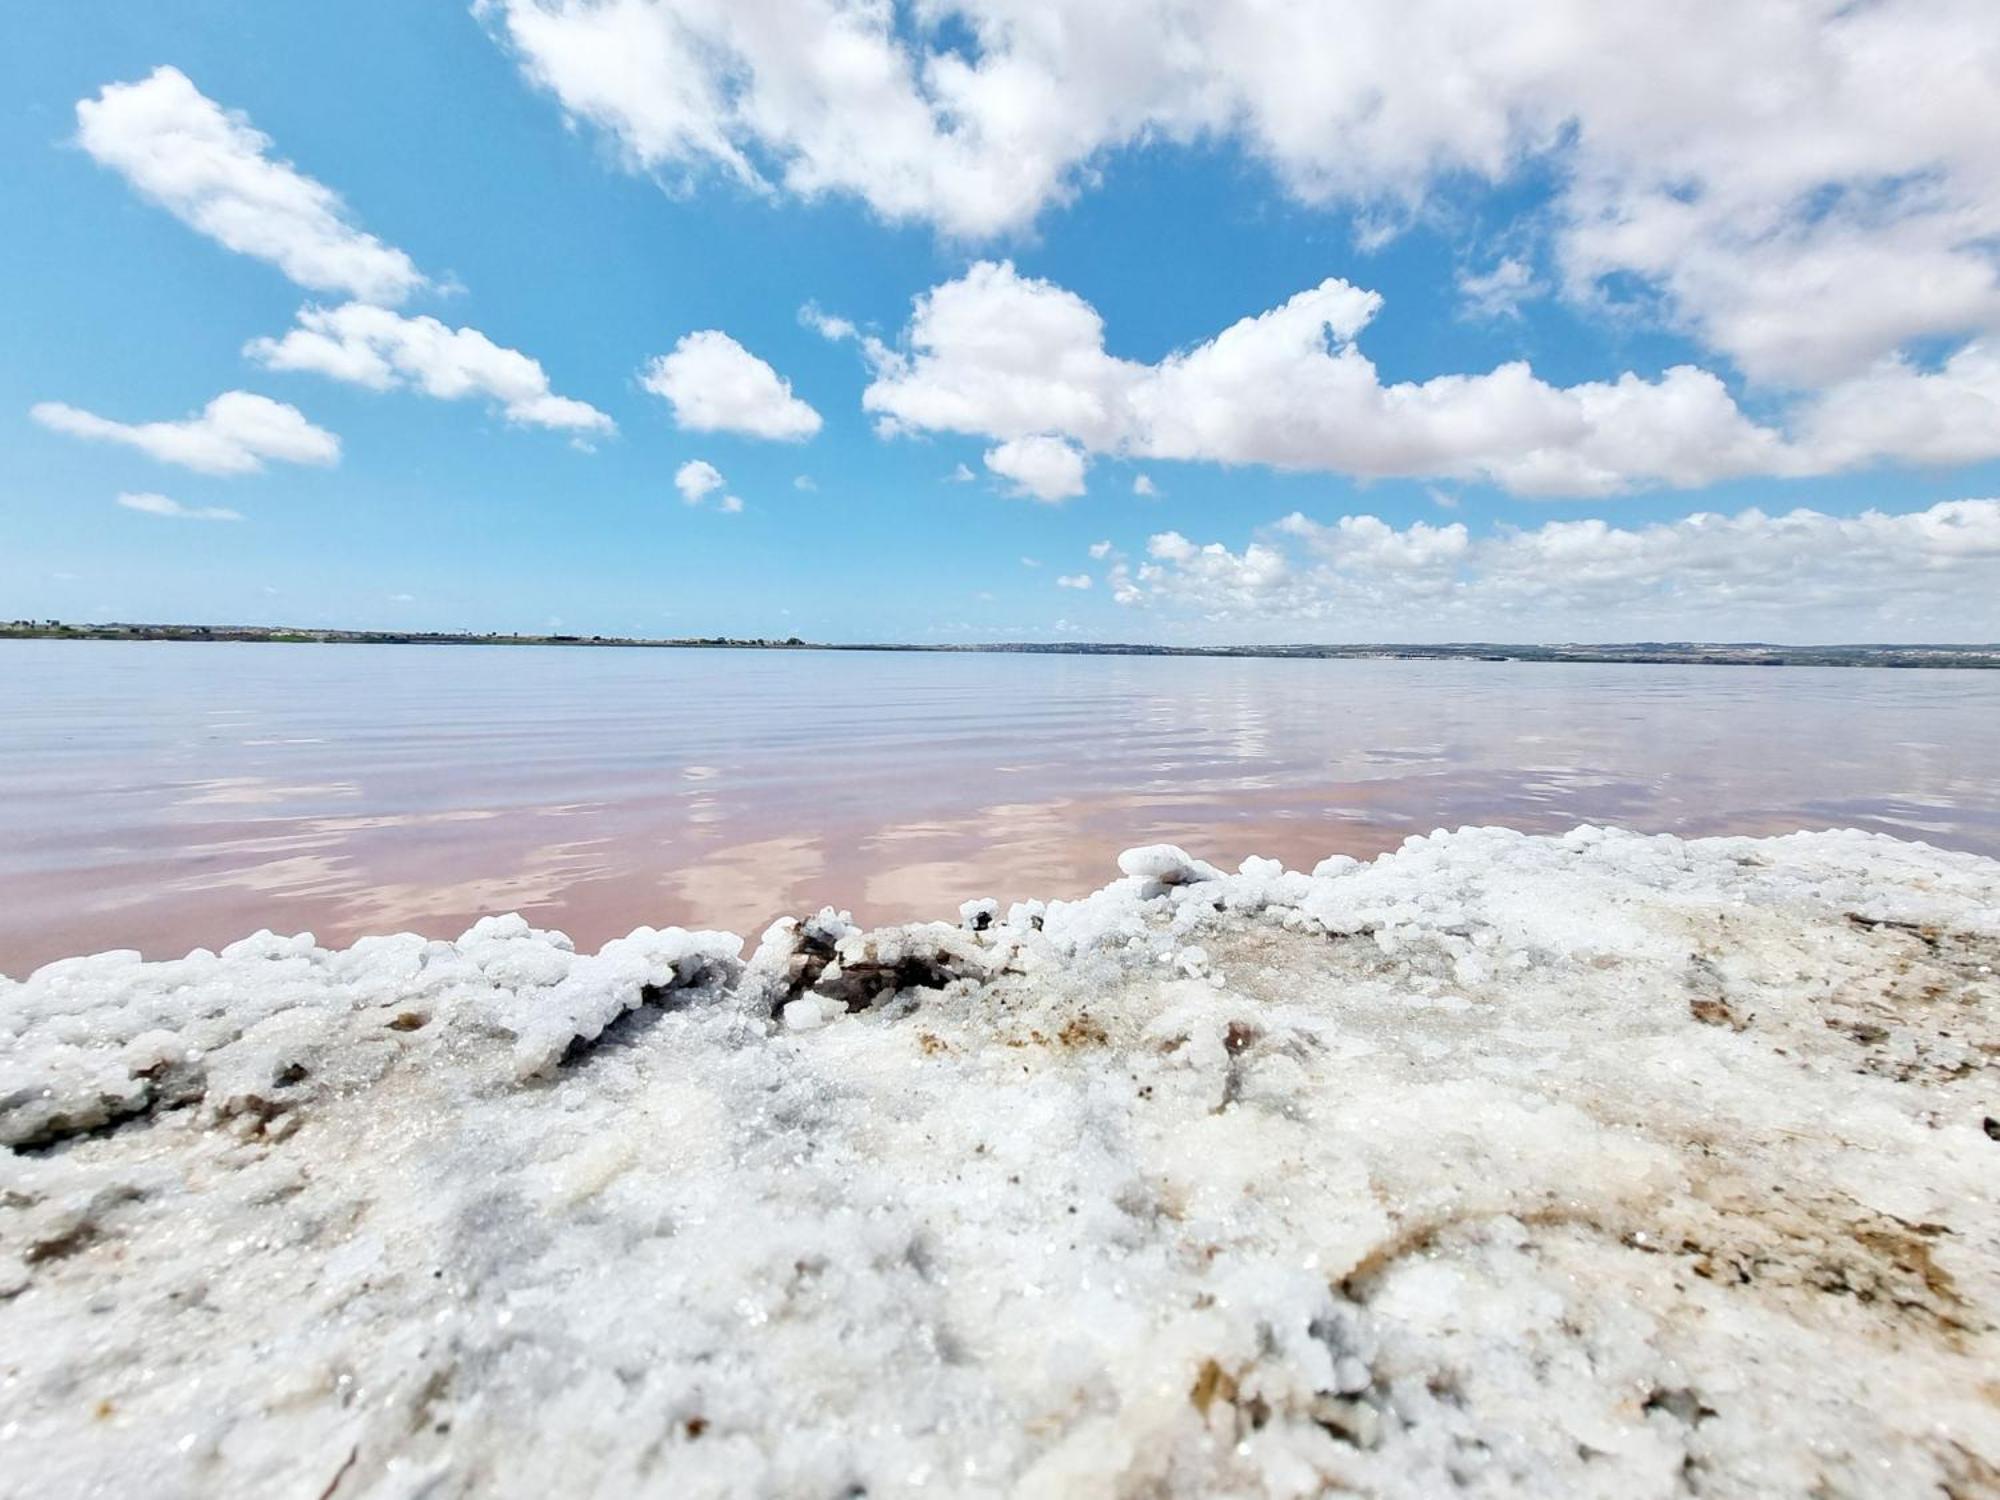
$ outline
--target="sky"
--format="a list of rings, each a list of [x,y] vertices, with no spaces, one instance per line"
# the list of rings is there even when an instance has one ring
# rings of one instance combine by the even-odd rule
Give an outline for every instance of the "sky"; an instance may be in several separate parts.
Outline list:
[[[71,1],[12,13],[0,80],[0,617],[865,641],[2000,640],[2000,14],[1988,0],[1688,0],[1643,7],[1466,0],[920,0],[344,0],[340,5]]]

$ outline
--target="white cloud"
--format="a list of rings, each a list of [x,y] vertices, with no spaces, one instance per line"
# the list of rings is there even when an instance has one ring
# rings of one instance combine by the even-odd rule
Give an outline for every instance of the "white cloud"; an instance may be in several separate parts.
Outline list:
[[[1095,560],[1101,560],[1110,556],[1114,549],[1111,541],[1103,540],[1091,544],[1088,549],[1089,556]]]
[[[1456,278],[1461,300],[1467,312],[1475,316],[1489,319],[1520,318],[1521,303],[1542,292],[1529,265],[1521,259],[1505,256],[1487,271],[1479,273],[1461,271]]]
[[[801,324],[831,342],[838,342],[858,337],[858,330],[855,324],[847,318],[826,313],[815,303],[809,301],[800,308],[798,316]]]
[[[1180,533],[1171,531],[1150,536],[1146,553],[1153,560],[1134,569],[1126,562],[1115,563],[1106,576],[1115,602],[1131,607],[1158,599],[1199,608],[1204,614],[1256,618],[1268,613],[1283,613],[1277,602],[1294,598],[1291,564],[1282,552],[1265,543],[1252,543],[1240,554],[1232,554],[1218,542],[1199,546]]]
[[[1059,575],[1055,581],[1058,587],[1074,590],[1088,590],[1092,587],[1093,581],[1090,575],[1085,573],[1069,575]]]
[[[699,505],[707,495],[721,488],[725,481],[719,470],[707,461],[697,459],[686,462],[676,472],[673,482],[687,505]]]
[[[1788,430],[1752,421],[1715,374],[1681,365],[1650,381],[1629,372],[1613,380],[1554,387],[1517,361],[1477,374],[1445,374],[1420,382],[1385,383],[1355,342],[1382,304],[1379,295],[1334,278],[1152,365],[1111,355],[1096,310],[1070,291],[988,260],[917,298],[904,352],[878,349],[863,403],[885,432],[946,431],[999,439],[1002,461],[1017,469],[1033,463],[1037,478],[1023,487],[1045,499],[1081,492],[1085,453],[1267,465],[1281,469],[1490,482],[1523,495],[1581,497],[1659,486],[1691,488],[1745,475],[1801,477],[1891,460],[1964,463],[2000,455],[2000,344],[1971,343],[1933,373],[1894,360],[1794,405]]]
[[[96,161],[120,173],[138,192],[230,250],[271,262],[296,283],[315,290],[338,291],[373,302],[394,303],[427,284],[407,255],[350,224],[339,196],[270,152],[273,143],[238,113],[228,112],[201,93],[177,68],[161,67],[140,82],[106,85],[96,98],[78,102],[79,143]]]
[[[642,385],[671,404],[678,425],[688,430],[733,432],[769,439],[793,441],[805,440],[821,430],[821,415],[792,393],[791,386],[769,365],[720,330],[703,330],[682,337],[671,354],[655,357],[642,374]]]
[[[217,395],[199,414],[174,422],[122,423],[58,402],[38,403],[29,414],[41,425],[75,436],[133,447],[160,461],[211,474],[241,474],[261,471],[266,460],[329,466],[339,460],[339,438],[309,422],[296,408],[260,395],[238,390]]]
[[[1059,179],[1083,140],[1052,150],[1027,138],[1040,131],[988,131],[987,116],[1039,113],[1051,124],[1067,115],[1059,100],[1023,97],[1009,79],[995,92],[953,55],[918,62],[894,33],[898,18],[889,5],[845,6],[808,2],[787,8],[630,0],[577,3],[572,0],[490,0],[482,9],[496,17],[530,77],[555,93],[569,113],[612,131],[634,168],[688,172],[708,165],[757,191],[772,191],[767,173],[801,196],[855,192],[890,219],[932,219],[958,232],[983,233],[1024,224],[1059,187]],[[1034,95],[1047,84],[1022,77]],[[957,126],[943,118],[950,108],[960,111]]]
[[[1461,522],[1438,527],[1419,520],[1400,532],[1373,515],[1343,516],[1330,526],[1317,525],[1295,511],[1275,524],[1278,532],[1306,539],[1316,551],[1339,566],[1410,571],[1447,567],[1466,557],[1470,545],[1468,528]]]
[[[1924,372],[1901,358],[1889,358],[1862,375],[1833,386],[1807,403],[1799,414],[1803,440],[1828,468],[1854,466],[1880,454],[1892,454],[1920,463],[1938,465],[1972,463],[1993,457],[2000,448],[2000,339],[1974,340],[1949,357],[1936,371]]]
[[[674,483],[686,505],[699,507],[710,495],[723,488],[725,481],[721,472],[707,461],[696,459],[682,464],[674,476]],[[716,501],[716,509],[725,514],[736,514],[744,511],[744,501],[734,494],[724,494]]]
[[[1031,569],[1038,569],[1043,565],[1041,560],[1027,556],[1023,556],[1018,559],[1022,566]]]
[[[540,362],[518,351],[499,346],[475,328],[451,328],[430,316],[408,317],[380,307],[351,303],[334,308],[306,307],[298,313],[298,326],[279,339],[259,338],[245,346],[245,354],[272,369],[310,372],[377,390],[408,387],[447,401],[480,395],[499,404],[510,422],[588,434],[615,432],[613,419],[585,402],[553,394]]]
[[[964,462],[958,462],[945,478],[947,483],[971,483],[976,477],[974,473]]]
[[[794,489],[803,492],[816,492],[818,488],[817,484],[810,476],[802,474],[795,477],[792,482]]]
[[[1373,515],[1344,516],[1324,525],[1294,513],[1239,552],[1166,531],[1148,539],[1148,564],[1114,564],[1108,579],[1115,600],[1294,638],[1305,623],[1350,639],[1991,639],[2000,629],[2000,500],[1944,502],[1919,512],[1838,517],[1811,510],[1692,515],[1676,521],[1623,529],[1593,518],[1473,536],[1465,524],[1392,526]]]
[[[922,220],[960,237],[1013,232],[1095,183],[1103,156],[1125,145],[1233,137],[1302,202],[1355,204],[1365,228],[1409,223],[1462,182],[1553,181],[1552,200],[1536,217],[1565,294],[1584,305],[1634,281],[1668,317],[1758,378],[1819,384],[1851,375],[1913,340],[2000,332],[2000,39],[1989,0],[1693,0],[1672,7],[1551,3],[1525,10],[1469,0],[1354,0],[1338,5],[1274,5],[1265,0],[933,0],[922,5],[718,4],[711,0],[484,0],[526,73],[575,117],[609,130],[636,170],[718,170],[760,192],[855,195],[888,220]]]
[[[1132,485],[1132,495],[1143,498],[1155,498],[1159,493],[1153,480],[1147,474],[1141,473],[1135,476]]]
[[[1037,434],[1011,438],[985,453],[982,460],[989,470],[1013,482],[1016,492],[1043,502],[1056,502],[1085,493],[1086,458],[1079,449],[1057,437]]]
[[[239,521],[243,519],[241,512],[221,507],[188,507],[166,496],[149,492],[124,492],[115,497],[119,506],[145,514],[176,519],[207,521]]]
[[[1482,479],[1528,494],[1593,495],[1649,484],[1698,485],[1741,474],[1802,472],[1806,465],[1779,434],[1746,419],[1716,376],[1680,366],[1653,382],[1632,375],[1565,388],[1551,387],[1518,362],[1478,375],[1443,375],[1421,383],[1386,384],[1353,342],[1381,306],[1379,295],[1333,278],[1156,365],[1121,359],[1105,351],[1103,323],[1092,306],[1062,287],[1019,275],[1010,263],[978,262],[963,276],[917,297],[905,353],[882,353],[862,401],[891,431],[942,430],[1000,438],[1009,464],[1037,463],[1039,496],[1081,493],[1082,449],[1130,456],[1249,463],[1377,477],[1405,475]]]

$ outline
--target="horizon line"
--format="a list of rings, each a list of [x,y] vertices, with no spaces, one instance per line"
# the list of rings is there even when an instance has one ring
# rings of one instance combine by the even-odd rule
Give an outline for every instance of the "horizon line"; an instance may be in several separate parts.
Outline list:
[[[1350,640],[1180,644],[1142,641],[998,639],[956,642],[877,640],[810,640],[797,636],[738,636],[716,635],[634,636],[592,632],[410,629],[396,627],[136,621],[70,621],[47,617],[0,621],[0,638],[52,638],[90,633],[134,635],[155,632],[196,641],[243,637],[275,643],[458,644],[525,644],[592,647],[865,650],[916,652],[1094,652],[1175,655],[1244,655],[1313,652],[1621,651],[1903,652],[2000,653],[2000,641],[1852,641],[1807,643],[1760,640],[1631,639],[1602,641],[1465,639],[1441,641]]]

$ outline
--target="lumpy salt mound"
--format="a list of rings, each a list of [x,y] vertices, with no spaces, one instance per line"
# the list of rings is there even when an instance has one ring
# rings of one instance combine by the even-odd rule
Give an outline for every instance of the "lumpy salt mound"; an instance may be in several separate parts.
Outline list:
[[[1994,1095],[2000,864],[1854,832],[1689,842],[1584,828],[1558,840],[1471,829],[1300,874],[1257,859],[1228,875],[1172,847],[1131,851],[1115,884],[1081,902],[967,903],[960,921],[864,931],[834,910],[774,926],[751,951],[729,934],[642,930],[589,957],[517,917],[484,920],[455,943],[388,936],[336,952],[270,934],[166,964],[115,954],[62,961],[0,991],[0,1493],[24,1496],[765,1496],[1978,1495],[2000,1488],[2000,1099]]]

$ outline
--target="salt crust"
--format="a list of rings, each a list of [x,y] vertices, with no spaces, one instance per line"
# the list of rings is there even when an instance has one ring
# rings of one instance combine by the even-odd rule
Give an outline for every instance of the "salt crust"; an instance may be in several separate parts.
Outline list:
[[[1558,839],[1480,828],[1416,839],[1369,865],[1334,858],[1307,876],[1255,858],[1228,875],[1167,846],[1126,853],[1123,878],[1081,902],[967,903],[961,921],[862,931],[837,911],[773,926],[746,963],[736,936],[642,929],[590,957],[516,916],[484,919],[455,943],[393,935],[334,951],[272,933],[168,963],[100,953],[0,983],[0,1373],[0,1494],[28,1496],[659,1496],[1958,1495],[2000,1486],[2000,1128],[1994,1082],[2000,863],[1853,832],[1689,841],[1584,827]]]

